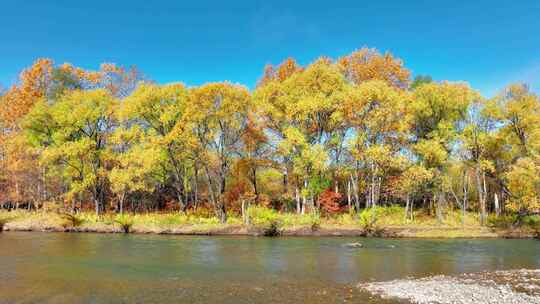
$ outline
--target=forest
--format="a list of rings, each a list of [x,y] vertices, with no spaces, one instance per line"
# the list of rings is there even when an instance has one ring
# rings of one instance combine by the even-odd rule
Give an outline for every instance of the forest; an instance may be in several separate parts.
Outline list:
[[[188,87],[182,83],[158,84],[134,66],[126,67],[105,63],[95,70],[87,70],[68,63],[57,64],[50,59],[39,59],[21,73],[17,82],[0,93],[0,205],[6,209],[50,210],[55,208],[71,212],[92,211],[98,215],[109,213],[188,212],[205,209],[223,223],[233,214],[242,214],[248,206],[258,206],[284,213],[333,215],[343,213],[355,214],[368,209],[400,205],[410,220],[417,209],[442,222],[450,210],[477,213],[480,225],[485,225],[489,215],[515,214],[518,218],[536,214],[540,207],[540,98],[525,84],[510,84],[494,97],[486,98],[465,82],[437,81],[426,75],[413,76],[400,58],[369,48],[362,48],[340,58],[321,57],[304,66],[291,57],[276,65],[266,65],[253,89],[227,81]]]

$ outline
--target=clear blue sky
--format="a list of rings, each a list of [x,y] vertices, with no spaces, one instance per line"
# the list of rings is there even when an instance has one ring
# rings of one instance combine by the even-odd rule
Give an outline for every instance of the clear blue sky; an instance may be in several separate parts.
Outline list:
[[[50,57],[59,63],[68,62],[87,68],[96,69],[101,62],[113,62],[126,65],[135,64],[151,78],[161,83],[181,81],[193,86],[210,81],[228,80],[253,87],[266,63],[277,63],[289,56],[295,57],[302,63],[307,63],[320,55],[338,57],[363,46],[375,47],[382,51],[390,51],[405,61],[406,66],[416,74],[431,74],[434,79],[465,80],[486,95],[491,95],[507,83],[520,80],[529,82],[535,91],[540,91],[540,1],[385,1],[306,1],[212,1],[204,0],[188,1],[94,0],[90,1],[2,0],[0,4],[0,83],[6,86],[14,82],[19,71],[39,57]]]

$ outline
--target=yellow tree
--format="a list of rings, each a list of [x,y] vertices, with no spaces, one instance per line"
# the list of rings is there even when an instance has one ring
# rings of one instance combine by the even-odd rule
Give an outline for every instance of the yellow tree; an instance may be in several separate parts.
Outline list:
[[[424,167],[433,172],[433,178],[430,182],[431,186],[431,203],[436,202],[436,208],[438,219],[442,221],[443,216],[442,209],[446,201],[442,183],[448,160],[455,146],[466,116],[467,110],[472,102],[480,96],[466,84],[442,82],[444,83],[430,83],[419,86],[414,90],[412,101],[409,106],[412,116],[413,144],[413,150],[419,158]]]
[[[495,130],[494,136],[499,144],[497,154],[492,155],[497,158],[492,161],[494,169],[502,172],[502,179],[509,195],[509,209],[519,212],[520,218],[530,213],[540,211],[540,190],[536,176],[540,167],[540,100],[538,96],[530,91],[526,85],[520,84],[514,84],[505,89],[501,94],[488,101],[484,114],[490,121]]]
[[[61,97],[55,104],[49,105],[44,99],[36,104],[25,118],[24,126],[28,139],[33,146],[41,150],[40,161],[51,169],[61,173],[69,189],[67,199],[73,201],[74,196],[89,192],[94,202],[96,214],[101,214],[105,209],[105,205],[107,185],[107,173],[106,169],[107,151],[106,147],[114,122],[113,111],[116,101],[110,94],[103,90],[94,90],[92,91],[74,91]]]
[[[117,212],[123,213],[126,199],[129,194],[136,192],[152,192],[156,187],[158,182],[162,182],[161,166],[166,160],[161,146],[152,141],[139,126],[136,125],[130,128],[117,128],[112,136],[110,141],[108,154],[110,166],[108,174],[111,190],[117,197]]]
[[[342,122],[336,111],[347,85],[345,79],[337,67],[328,58],[321,58],[304,69],[296,67],[287,69],[287,71],[293,70],[293,73],[285,73],[289,77],[281,77],[273,78],[257,88],[254,98],[262,120],[272,136],[271,140],[277,143],[277,153],[282,157],[287,181],[290,171],[295,171],[302,178],[296,182],[296,196],[298,211],[304,211],[309,196],[313,206],[313,197],[317,195],[315,189],[309,185],[318,183],[313,178],[319,180],[330,158],[328,152],[330,145],[335,144],[332,140]],[[298,187],[303,187],[303,205],[300,204]],[[286,62],[284,66],[292,66]],[[341,133],[341,141],[345,134]]]
[[[410,82],[410,71],[403,66],[403,62],[399,59],[393,57],[391,53],[380,54],[377,50],[363,47],[362,49],[355,51],[349,55],[343,57],[338,60],[338,65],[341,71],[346,77],[350,81],[357,84],[370,80],[381,80],[386,82],[392,86],[403,89],[407,88]]]
[[[189,105],[186,111],[185,119],[181,124],[177,124],[177,134],[183,134],[184,136],[193,135],[198,147],[198,155],[203,167],[208,192],[216,213],[222,222],[226,222],[227,216],[224,196],[227,186],[226,182],[233,163],[241,151],[243,135],[246,131],[248,120],[248,114],[252,111],[250,93],[245,87],[228,83],[211,83],[199,87],[191,88],[189,96]]]
[[[409,220],[413,220],[414,201],[414,197],[419,194],[425,191],[426,186],[433,177],[433,172],[420,165],[416,165],[411,163],[402,173],[399,177],[396,187],[397,192],[402,196],[404,196],[406,202],[405,209],[405,217]]]
[[[190,157],[191,152],[189,140],[184,131],[180,132],[185,127],[182,121],[188,109],[188,93],[183,84],[158,85],[147,83],[141,83],[135,91],[120,104],[119,117],[123,128],[135,132],[140,132],[144,134],[138,137],[139,143],[148,149],[160,148],[154,153],[144,153],[149,157],[153,157],[160,165],[164,181],[170,181],[175,192],[181,212],[187,208],[187,192],[185,180],[188,174],[187,161]]]
[[[0,117],[3,122],[2,133],[2,147],[4,156],[2,160],[5,164],[6,173],[9,177],[8,191],[14,195],[10,198],[14,202],[43,200],[49,197],[47,190],[50,186],[51,178],[46,178],[42,167],[37,162],[39,150],[27,149],[20,138],[21,132],[21,122],[39,100],[44,100],[53,105],[62,95],[74,90],[91,89],[102,87],[112,92],[114,88],[127,88],[127,83],[134,82],[138,74],[135,69],[126,70],[111,64],[104,65],[100,71],[89,71],[79,68],[67,63],[57,66],[51,59],[38,59],[35,63],[20,74],[18,83],[8,90],[0,102]]]
[[[380,191],[386,169],[394,167],[399,167],[399,163],[402,159],[399,155],[401,149],[406,141],[410,125],[410,116],[407,109],[411,96],[405,91],[397,89],[380,80],[371,80],[350,88],[343,103],[341,103],[340,112],[351,131],[350,140],[348,150],[354,162],[353,169],[350,178],[354,189],[356,208],[359,209],[358,189],[360,170],[367,172],[365,184],[370,186],[366,190],[367,196],[366,207],[375,207],[380,195]]]
[[[27,149],[20,137],[21,123],[24,117],[40,99],[44,97],[50,84],[53,65],[52,61],[47,59],[39,59],[30,67],[21,72],[18,83],[7,90],[0,100],[0,119],[2,123],[2,132],[0,149],[2,166],[5,175],[6,199],[18,203],[23,201],[32,202],[45,195],[44,182],[42,178],[42,168],[37,164],[37,155]],[[34,192],[43,192],[36,196]]]
[[[263,76],[259,81],[258,86],[263,86],[270,82],[274,81],[278,82],[282,82],[294,74],[302,71],[303,69],[294,59],[290,57],[281,63],[276,67],[269,65],[265,66]]]

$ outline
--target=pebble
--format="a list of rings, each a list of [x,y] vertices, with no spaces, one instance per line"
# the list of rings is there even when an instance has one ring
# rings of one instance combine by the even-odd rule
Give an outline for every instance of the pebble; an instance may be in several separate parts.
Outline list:
[[[403,279],[385,282],[361,283],[358,287],[382,298],[407,300],[413,303],[422,304],[494,304],[498,303],[517,304],[540,304],[540,297],[538,281],[540,281],[540,270],[514,270],[507,271],[488,272],[469,274],[454,277],[448,276],[437,276],[418,279]],[[526,286],[523,281],[530,282]]]

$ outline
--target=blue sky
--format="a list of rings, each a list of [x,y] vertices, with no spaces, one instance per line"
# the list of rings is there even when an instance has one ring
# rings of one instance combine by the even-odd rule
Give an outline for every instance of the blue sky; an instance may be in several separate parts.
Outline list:
[[[50,57],[58,63],[68,62],[95,70],[101,62],[113,62],[125,65],[135,64],[150,78],[162,83],[181,81],[191,86],[211,81],[229,80],[253,87],[267,63],[278,63],[290,55],[305,64],[322,55],[338,57],[363,46],[374,47],[382,51],[389,51],[401,58],[414,74],[431,74],[435,80],[464,80],[487,96],[491,95],[510,82],[527,81],[535,91],[540,92],[540,1],[335,1],[210,1],[206,0],[188,1],[95,0],[89,1],[2,0],[0,6],[0,83],[6,86],[13,83],[21,69],[40,57]]]

